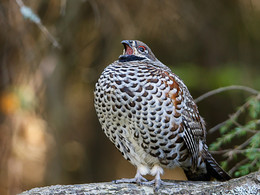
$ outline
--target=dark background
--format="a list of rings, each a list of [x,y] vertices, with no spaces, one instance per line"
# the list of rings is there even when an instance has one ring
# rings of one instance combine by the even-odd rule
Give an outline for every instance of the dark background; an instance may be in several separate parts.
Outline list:
[[[194,98],[216,88],[231,85],[243,85],[260,90],[260,2],[256,0],[222,0],[214,1],[200,0],[194,1],[160,0],[87,0],[24,0],[25,5],[30,7],[41,19],[42,23],[60,44],[60,48],[54,47],[46,35],[32,22],[23,18],[16,0],[1,0],[0,5],[0,165],[0,194],[14,194],[33,187],[57,184],[69,184],[108,181],[124,177],[133,177],[136,169],[126,161],[102,132],[93,105],[93,92],[95,83],[103,69],[121,55],[123,47],[120,42],[125,39],[134,39],[141,40],[149,45],[158,59],[168,66],[184,80]],[[208,98],[198,104],[200,113],[206,120],[208,129],[225,120],[243,103],[250,94],[242,91],[230,91]],[[174,179],[184,179],[182,171],[168,171],[163,178]],[[209,144],[219,136],[217,132],[206,136]],[[214,156],[220,162],[221,156]]]

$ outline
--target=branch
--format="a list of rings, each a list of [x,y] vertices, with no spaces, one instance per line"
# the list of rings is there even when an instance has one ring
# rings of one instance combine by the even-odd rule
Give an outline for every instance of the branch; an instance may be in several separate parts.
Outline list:
[[[197,103],[213,95],[220,93],[224,91],[233,90],[241,90],[249,92],[255,95],[259,94],[260,92],[252,88],[244,86],[234,85],[230,85],[232,86],[223,87],[210,91],[200,96],[194,100],[195,102],[196,103]]]
[[[60,49],[61,47],[57,40],[54,37],[41,22],[41,20],[29,7],[25,6],[22,0],[16,0],[16,2],[20,8],[20,11],[24,18],[28,19],[36,24],[53,45],[54,46]]]
[[[208,181],[209,182],[201,181],[172,181],[172,185],[168,186],[163,186],[159,189],[158,194],[223,194],[258,194],[260,187],[260,171],[242,177],[230,180],[226,182]],[[74,185],[57,185],[31,189],[20,194],[23,195],[31,195],[36,194],[40,195],[55,194],[120,194],[118,195],[127,194],[154,194],[153,187],[151,186],[139,186],[135,184],[128,184],[124,183],[120,184],[114,184],[110,182],[104,183],[97,183]]]
[[[229,121],[231,120],[232,121],[236,120],[234,119],[236,118],[243,112],[246,107],[248,107],[249,103],[248,101],[246,102],[241,106],[240,106],[238,110],[230,116],[228,117],[230,118],[220,123],[213,127],[214,128],[209,129],[208,133],[212,133],[224,125]]]
[[[239,167],[245,163],[246,163],[250,160],[246,158],[247,159],[244,159],[241,161],[237,163],[236,164],[233,168],[228,171],[230,175],[234,175],[233,174]]]
[[[220,123],[219,123],[213,127],[208,130],[208,133],[212,133],[219,129],[227,123],[230,119],[228,119],[224,121]]]

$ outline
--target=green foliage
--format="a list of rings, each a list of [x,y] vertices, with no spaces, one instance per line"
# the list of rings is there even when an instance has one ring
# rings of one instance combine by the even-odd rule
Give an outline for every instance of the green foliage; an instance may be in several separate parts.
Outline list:
[[[248,100],[249,104],[249,108],[248,106],[250,117],[252,117],[253,119],[257,119],[257,117],[259,117],[260,110],[260,106],[259,99],[255,98],[251,98]]]
[[[225,169],[227,169],[228,163],[225,161],[223,161],[220,163],[222,168]]]
[[[253,148],[260,148],[260,131],[254,135],[251,140],[250,146]]]
[[[251,165],[247,163],[248,164],[243,165],[238,168],[238,172],[237,170],[234,175],[236,176],[236,177],[245,175],[249,173],[251,168]]]
[[[227,156],[227,159],[220,163],[224,169],[228,168],[231,161],[236,161],[238,154],[239,156],[241,161],[236,163],[231,170],[231,174],[234,173],[234,176],[238,177],[239,176],[245,175],[253,171],[257,171],[260,167],[260,105],[260,94],[250,97],[245,104],[239,107],[236,113],[233,114],[220,129],[221,136],[214,142],[210,146],[210,150],[219,150],[224,147],[224,145],[233,141],[238,138],[242,138],[243,142],[236,145],[231,149],[223,150],[224,156]],[[243,114],[243,121],[241,115],[241,114]],[[240,124],[241,121],[245,124]],[[242,155],[242,161],[241,159]]]

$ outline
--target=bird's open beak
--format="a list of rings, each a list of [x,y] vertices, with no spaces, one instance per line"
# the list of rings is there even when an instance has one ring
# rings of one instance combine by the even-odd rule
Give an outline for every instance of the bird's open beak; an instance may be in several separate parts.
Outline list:
[[[134,52],[130,42],[128,40],[124,40],[121,42],[124,46],[123,55],[133,55],[133,51]]]

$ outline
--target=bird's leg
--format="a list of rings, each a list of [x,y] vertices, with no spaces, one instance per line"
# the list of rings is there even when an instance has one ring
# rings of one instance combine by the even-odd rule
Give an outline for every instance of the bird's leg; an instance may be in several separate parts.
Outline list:
[[[173,185],[172,183],[166,182],[162,180],[161,181],[160,175],[163,174],[163,169],[158,165],[154,165],[154,166],[151,171],[151,175],[155,176],[154,180],[146,182],[143,182],[140,184],[145,185],[154,185],[155,192],[156,191],[158,191],[161,185]]]
[[[160,186],[163,182],[160,177],[160,174],[163,174],[163,169],[158,165],[154,165],[151,171],[151,175],[155,176],[155,178],[154,179],[150,181],[140,183],[143,185],[154,185],[155,189],[155,191],[159,191],[157,190],[161,187]]]
[[[147,178],[146,180],[142,175],[146,175],[149,171],[149,169],[147,167],[143,166],[139,166],[137,169],[137,170],[136,174],[134,178],[128,179],[125,178],[113,181],[115,183],[135,183],[139,185],[142,183],[140,182],[147,182]]]

